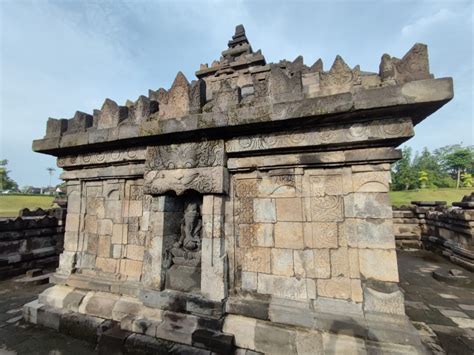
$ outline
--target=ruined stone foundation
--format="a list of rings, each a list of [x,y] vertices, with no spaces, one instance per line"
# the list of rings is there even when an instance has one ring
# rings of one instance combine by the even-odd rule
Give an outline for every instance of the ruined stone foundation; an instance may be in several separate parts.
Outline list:
[[[118,343],[129,352],[165,348],[168,352],[265,353],[423,353],[417,333],[405,315],[403,295],[399,289],[391,206],[389,199],[390,165],[401,157],[396,147],[414,135],[414,126],[449,101],[453,95],[451,78],[434,79],[429,72],[427,46],[416,43],[401,60],[384,54],[377,74],[350,67],[338,55],[328,71],[320,60],[308,67],[302,57],[269,65],[260,51],[254,52],[242,26],[238,26],[220,60],[201,66],[191,84],[180,72],[169,90],[159,89],[121,106],[108,99],[93,115],[77,112],[72,119],[48,119],[46,136],[32,144],[35,151],[56,156],[67,184],[68,204],[64,249],[51,287],[24,308],[26,320],[76,335],[81,334],[110,347]]]

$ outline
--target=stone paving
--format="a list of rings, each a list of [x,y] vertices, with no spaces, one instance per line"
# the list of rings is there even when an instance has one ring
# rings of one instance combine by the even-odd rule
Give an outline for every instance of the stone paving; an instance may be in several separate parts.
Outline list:
[[[397,251],[401,285],[405,295],[407,313],[422,336],[424,343],[428,345],[432,352],[438,354],[474,354],[474,288],[452,286],[435,280],[432,276],[432,272],[441,268],[448,270],[456,267],[443,258],[430,252],[424,251]],[[21,311],[22,305],[34,299],[45,289],[51,285],[43,285],[19,286],[12,280],[0,282],[0,354],[73,354],[97,354],[94,346],[90,344],[59,333],[53,330],[25,323],[21,318]]]
[[[26,323],[22,319],[22,306],[36,298],[38,294],[52,285],[33,285],[27,286],[16,283],[12,280],[0,281],[0,355],[20,354],[37,355],[58,355],[63,354],[72,355],[76,355],[96,354],[94,346],[88,343],[62,334],[50,329]]]
[[[405,295],[406,313],[420,332],[425,343],[430,343],[433,352],[444,353],[442,349],[437,348],[436,344],[440,345],[447,354],[474,354],[474,288],[453,286],[436,280],[432,277],[433,271],[441,269],[448,270],[459,267],[432,252],[419,250],[415,251],[403,251],[397,250],[400,279],[400,283]],[[471,272],[470,276],[473,280],[472,285],[474,284],[474,277]]]

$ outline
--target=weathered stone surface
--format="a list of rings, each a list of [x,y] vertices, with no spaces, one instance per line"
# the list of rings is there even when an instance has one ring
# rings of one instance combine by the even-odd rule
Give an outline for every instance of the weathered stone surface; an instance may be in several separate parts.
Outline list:
[[[34,300],[24,305],[22,310],[23,318],[26,322],[31,322],[29,323],[37,324],[37,317],[38,311],[41,307],[45,306],[37,300]]]
[[[233,335],[227,335],[219,332],[203,329],[198,329],[193,332],[192,339],[192,344],[196,346],[202,347],[219,353],[231,353],[233,349]]]
[[[311,247],[320,249],[327,248],[336,248],[338,245],[338,226],[336,223],[328,222],[313,222],[311,228],[312,226],[312,240]]]
[[[392,214],[392,210],[389,197],[387,193],[355,193],[344,197],[345,216],[351,218],[351,217],[360,218],[391,218]]]
[[[398,290],[391,292],[381,292],[373,289],[369,287],[364,287],[364,310],[370,312],[376,312],[392,314],[403,315],[405,314],[404,307],[404,298],[402,293]]]
[[[296,344],[296,354],[323,354],[323,348],[322,335],[314,332],[297,331],[295,340]]]
[[[276,214],[275,199],[254,199],[253,201],[254,221],[264,223],[272,223],[276,222]]]
[[[333,354],[367,354],[364,341],[360,339],[343,335],[336,335],[327,333],[323,333],[323,343],[324,353]]]
[[[293,250],[289,249],[271,249],[271,270],[272,274],[276,275],[287,276],[294,276],[293,263]]]
[[[228,191],[227,170],[222,167],[213,167],[209,168],[179,169],[164,171],[150,171],[145,174],[145,190],[150,193],[157,194],[163,194],[169,191],[175,191],[178,195],[183,193],[187,190],[194,190],[203,193],[224,193]]]
[[[329,195],[328,196],[318,197],[313,197],[311,200],[311,217],[313,221],[318,222],[338,222],[342,221],[344,217],[343,206],[344,205],[342,197]]]
[[[88,300],[84,299],[82,304],[84,305],[83,312],[81,312],[81,308],[79,309],[80,313],[86,313],[98,317],[112,319],[112,312],[117,301],[118,301],[119,297],[108,293],[97,292],[87,299]]]
[[[78,313],[69,313],[61,316],[59,327],[60,332],[77,338],[86,340],[92,343],[96,343],[100,332],[100,326],[104,323],[104,319],[87,315],[83,315]]]
[[[280,198],[276,200],[277,218],[278,221],[303,221],[302,206],[302,202],[300,198]]]
[[[395,246],[395,241],[393,235],[393,227],[391,222],[389,219],[385,220],[379,219],[357,219],[347,218],[344,224],[345,233],[349,247],[362,248],[393,249]]]
[[[398,270],[396,257],[396,253],[394,249],[389,250],[373,249],[359,249],[359,260],[361,276],[367,279],[374,279],[374,280],[398,282]]]
[[[345,300],[331,298],[319,297],[313,301],[314,308],[316,312],[340,314],[350,316],[359,317],[363,316],[362,306],[360,303],[356,303]]]
[[[269,297],[259,295],[259,298],[249,297],[245,298],[239,297],[230,297],[227,301],[225,310],[227,313],[245,316],[248,317],[266,320],[270,319],[269,318]]]
[[[255,350],[255,335],[257,324],[257,320],[252,318],[245,317],[236,315],[228,315],[225,319],[223,329],[224,333],[234,334],[234,340],[237,347]]]
[[[349,277],[349,263],[348,252],[347,248],[342,247],[331,251],[331,271],[332,277]]]
[[[255,344],[256,350],[264,353],[279,354],[291,354],[296,352],[295,333],[293,330],[282,328],[284,327],[278,327],[261,322],[257,322],[255,330]]]
[[[242,267],[244,271],[262,272],[271,273],[271,264],[270,260],[271,250],[272,249],[266,248],[254,247],[256,248],[250,248],[242,250],[243,256]]]
[[[201,282],[201,272],[200,268],[181,265],[174,265],[166,272],[166,288],[180,291],[185,292],[191,292],[200,290]]]
[[[257,223],[252,226],[253,236],[252,243],[257,246],[264,247],[274,247],[274,224],[268,223]]]
[[[279,248],[302,249],[304,248],[303,225],[299,222],[279,222],[275,224],[274,239],[275,237],[275,247]]]
[[[167,170],[222,166],[225,164],[224,151],[224,144],[222,140],[207,141],[183,144],[175,144],[152,147],[147,148],[146,163],[149,170]]]
[[[319,296],[325,297],[329,297],[341,299],[349,299],[351,295],[351,288],[350,279],[345,277],[337,277],[329,279],[317,279],[317,291]]]
[[[74,289],[70,287],[66,286],[56,285],[46,290],[41,293],[38,299],[39,303],[48,306],[58,308],[63,308],[65,298],[71,293],[72,293]]]
[[[288,325],[298,326],[312,329],[314,323],[314,314],[310,308],[310,303],[306,301],[298,301],[276,298],[272,298],[269,308],[269,319],[273,322]]]
[[[241,276],[242,280],[242,289],[247,290],[256,291],[257,287],[257,273],[255,272],[249,272],[243,271]]]
[[[287,277],[263,274],[264,273],[258,273],[258,287],[257,289],[258,293],[266,294],[270,294],[279,297],[293,299],[307,299],[307,292],[306,283],[304,279],[298,279],[294,277]]]

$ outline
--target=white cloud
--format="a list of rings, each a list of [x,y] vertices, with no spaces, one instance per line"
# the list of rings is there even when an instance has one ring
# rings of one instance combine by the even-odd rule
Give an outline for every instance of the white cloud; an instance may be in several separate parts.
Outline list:
[[[441,9],[430,16],[424,16],[419,18],[414,22],[403,27],[401,31],[403,36],[413,36],[420,33],[423,33],[429,30],[434,26],[438,26],[443,23],[451,20],[455,18],[456,14],[452,11],[448,9]]]

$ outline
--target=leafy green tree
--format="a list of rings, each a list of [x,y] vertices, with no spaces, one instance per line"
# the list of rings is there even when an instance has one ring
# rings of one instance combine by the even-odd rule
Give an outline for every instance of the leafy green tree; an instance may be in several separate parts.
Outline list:
[[[0,160],[0,191],[9,190],[18,190],[18,184],[8,176],[9,172],[10,172],[6,167],[8,163],[8,160],[4,159],[5,160]]]
[[[427,172],[423,170],[419,172],[419,175],[418,180],[420,184],[420,188],[424,189],[425,188],[426,188],[428,184],[429,178],[428,172]]]
[[[433,154],[425,147],[421,153],[422,154],[416,154],[413,160],[412,168],[417,172],[418,176],[423,170],[427,175],[428,179],[424,181],[427,187],[433,188],[436,187],[449,187],[449,175],[443,168],[438,158]],[[420,186],[422,182],[419,180]]]
[[[451,145],[453,146],[448,146],[438,149],[437,154],[439,155],[439,159],[445,170],[450,173],[452,177],[456,179],[456,187],[459,188],[461,180],[461,174],[466,172],[468,173],[472,173],[474,169],[474,147],[463,147],[460,145]]]
[[[392,172],[392,190],[407,190],[416,187],[417,183],[417,177],[416,173],[412,168],[412,149],[409,147],[404,147],[402,150],[402,159],[393,165]]]
[[[465,187],[472,187],[473,185],[473,178],[472,174],[465,172],[461,174],[462,186]]]

